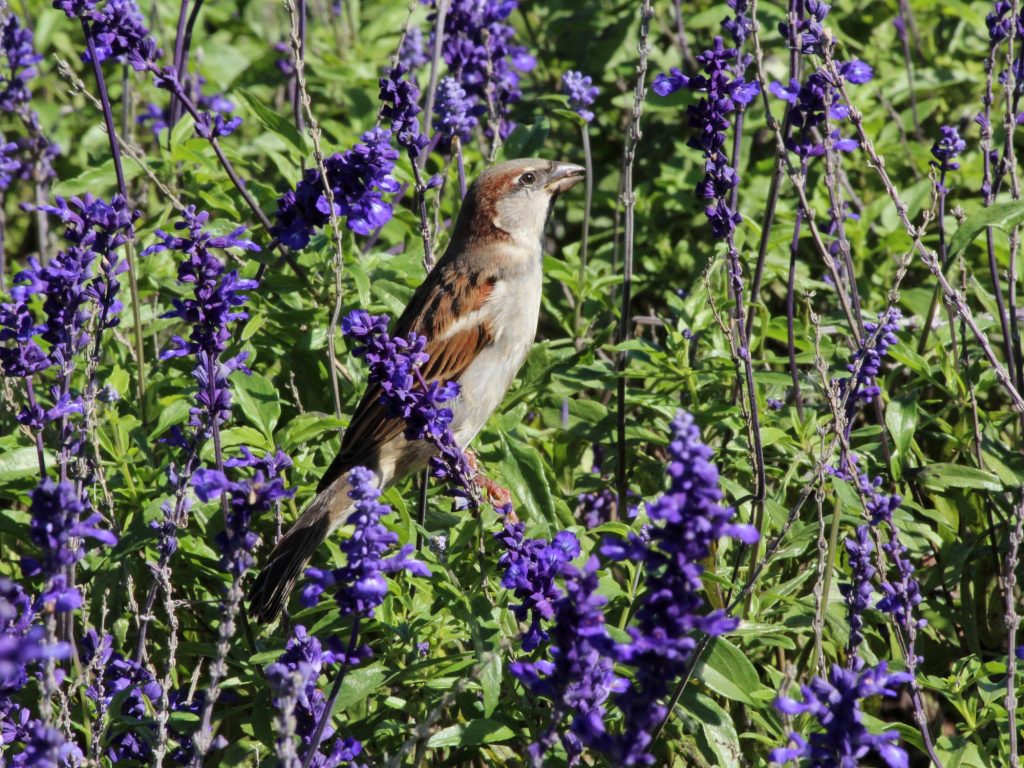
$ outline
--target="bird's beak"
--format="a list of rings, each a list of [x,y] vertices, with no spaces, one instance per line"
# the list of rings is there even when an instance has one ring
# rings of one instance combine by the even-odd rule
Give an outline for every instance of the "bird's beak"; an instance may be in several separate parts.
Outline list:
[[[545,187],[551,194],[559,194],[570,189],[578,183],[586,174],[585,168],[575,164],[563,162],[558,162],[553,164],[553,168],[549,174]]]

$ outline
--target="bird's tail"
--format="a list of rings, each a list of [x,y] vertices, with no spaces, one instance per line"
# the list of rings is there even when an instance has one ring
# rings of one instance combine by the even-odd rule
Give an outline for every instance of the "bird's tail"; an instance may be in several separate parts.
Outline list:
[[[304,568],[318,547],[336,527],[340,525],[353,501],[348,495],[349,487],[347,481],[341,480],[318,493],[288,532],[284,535],[273,549],[250,591],[250,615],[263,623],[270,623],[279,615]]]

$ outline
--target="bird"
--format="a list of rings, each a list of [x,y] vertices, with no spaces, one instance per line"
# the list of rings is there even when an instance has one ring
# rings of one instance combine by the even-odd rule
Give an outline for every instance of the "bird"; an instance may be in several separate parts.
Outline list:
[[[425,382],[457,382],[460,394],[448,404],[454,414],[450,427],[458,446],[465,450],[498,407],[532,347],[538,324],[542,292],[542,266],[545,230],[556,199],[584,178],[585,168],[572,163],[530,158],[502,162],[485,169],[468,188],[445,252],[417,289],[393,328],[392,336],[423,335],[429,358],[420,370]],[[343,434],[340,449],[318,484],[315,497],[273,549],[250,591],[249,615],[266,624],[279,616],[303,569],[322,542],[343,524],[354,501],[349,496],[348,473],[359,465],[374,471],[383,490],[425,467],[436,449],[425,441],[406,440],[403,420],[389,417],[380,400],[380,385],[368,385]]]

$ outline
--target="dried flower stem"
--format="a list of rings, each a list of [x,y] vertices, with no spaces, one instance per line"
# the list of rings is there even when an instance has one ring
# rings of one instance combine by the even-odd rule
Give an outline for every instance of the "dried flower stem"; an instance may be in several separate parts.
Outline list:
[[[577,294],[575,302],[574,321],[574,332],[578,345],[582,342],[582,315],[587,293],[585,289],[587,277],[586,271],[588,262],[589,236],[593,194],[593,163],[591,147],[589,136],[589,123],[584,121],[580,127],[581,138],[584,155],[584,164],[586,171],[584,182],[585,186],[584,208],[579,259]]]
[[[868,164],[878,175],[895,207],[899,219],[908,235],[912,239],[913,247],[922,261],[939,281],[946,300],[964,321],[984,353],[1000,384],[1010,397],[1015,409],[1024,414],[1024,399],[1014,385],[1006,368],[996,357],[987,337],[978,326],[964,298],[948,281],[936,254],[925,247],[921,240],[921,233],[910,221],[906,205],[900,198],[886,170],[884,161],[877,153],[864,128],[861,113],[853,104],[841,80],[834,60],[826,47],[825,52],[825,62],[831,76],[839,83],[838,87],[843,101],[849,109],[851,122],[855,127],[862,147],[868,159]]]
[[[1005,699],[1009,732],[1009,755],[1011,768],[1019,768],[1020,764],[1018,739],[1016,678],[1017,674],[1017,634],[1021,621],[1016,604],[1017,570],[1021,545],[1024,540],[1024,493],[1019,492],[1009,537],[1009,551],[1007,555],[1004,580],[1005,618],[1007,633],[1007,691]]]
[[[334,195],[325,166],[321,142],[322,134],[318,121],[313,113],[304,74],[304,65],[299,34],[299,21],[294,0],[283,0],[291,21],[291,43],[297,88],[309,123],[307,129],[314,148],[313,155],[329,208],[329,219],[334,245],[333,263],[335,299],[328,331],[328,364],[331,380],[335,417],[341,418],[341,398],[337,370],[336,340],[343,300],[343,287],[342,276],[344,265],[344,256],[341,224],[335,209]]]
[[[650,0],[641,0],[637,72],[633,106],[623,156],[623,170],[621,200],[625,214],[623,256],[623,277],[620,319],[616,334],[616,342],[619,346],[628,339],[630,332],[630,311],[634,256],[635,216],[635,197],[633,179],[633,167],[637,146],[642,135],[640,125],[646,91],[645,81],[650,51],[649,38],[650,21],[653,15]],[[619,510],[626,510],[628,485],[626,459],[626,371],[628,355],[624,350],[616,354],[617,388],[616,393],[617,427],[617,457],[616,476]]]
[[[130,210],[130,201],[124,176],[119,143],[110,101],[102,68],[88,21],[83,18],[82,25],[96,80],[119,192]],[[136,385],[138,390],[141,418],[143,425],[148,424],[146,402],[146,373],[136,265],[133,251],[130,240],[126,245],[126,259],[128,267],[129,286],[132,306],[133,337],[138,366],[136,373]]]

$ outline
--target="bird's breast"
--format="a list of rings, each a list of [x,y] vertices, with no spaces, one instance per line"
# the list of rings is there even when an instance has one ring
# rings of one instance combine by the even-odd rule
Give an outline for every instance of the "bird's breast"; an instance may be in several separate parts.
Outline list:
[[[497,283],[483,307],[494,336],[494,341],[480,352],[460,379],[461,394],[453,404],[453,430],[459,445],[466,447],[498,407],[527,356],[535,338],[538,322],[541,297],[541,271],[538,264],[536,269],[527,270],[520,274]]]

